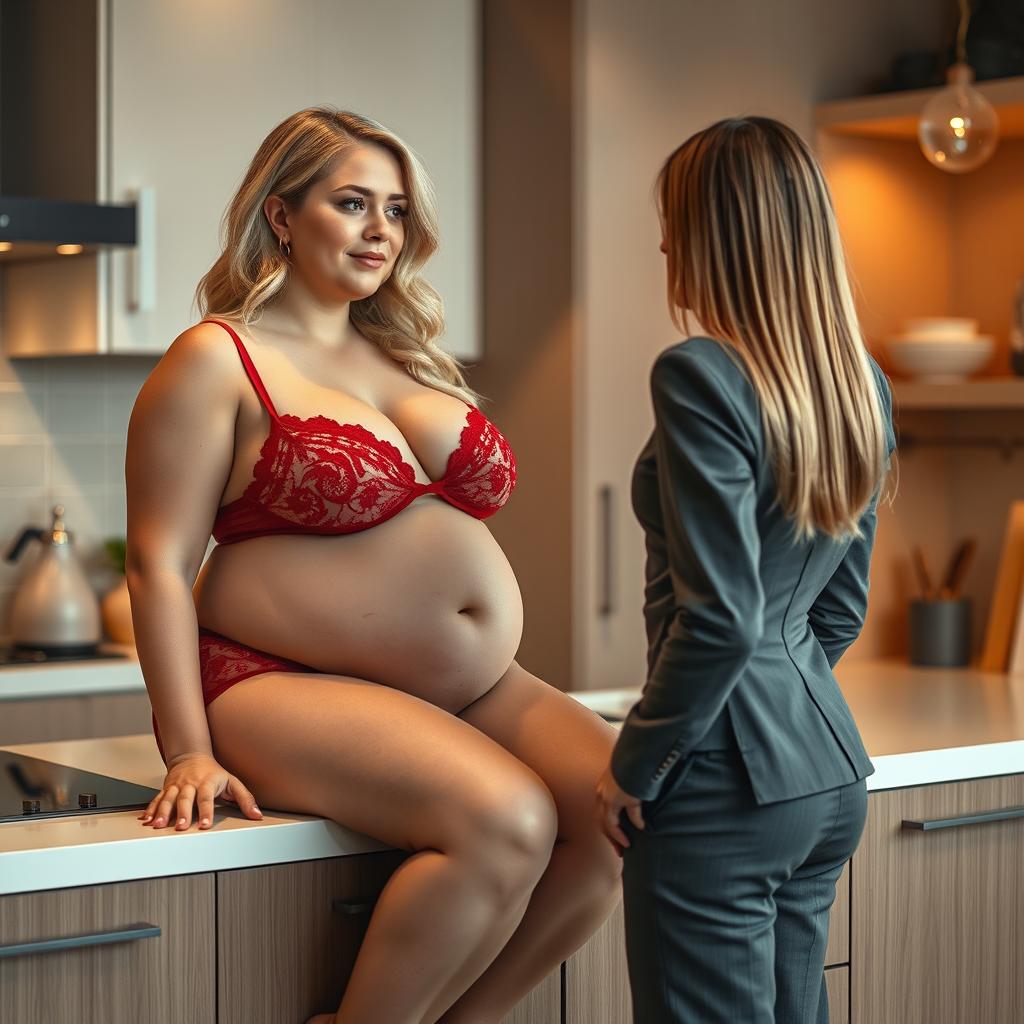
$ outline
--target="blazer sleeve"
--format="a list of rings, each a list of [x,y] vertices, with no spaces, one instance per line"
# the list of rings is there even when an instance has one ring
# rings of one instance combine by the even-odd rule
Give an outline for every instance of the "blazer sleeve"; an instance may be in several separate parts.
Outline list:
[[[808,611],[808,623],[824,652],[831,668],[835,667],[844,653],[858,637],[864,625],[868,598],[870,561],[877,528],[877,505],[881,489],[880,485],[858,522],[861,536],[853,539],[842,560]],[[891,391],[880,370],[876,370],[880,383],[880,394],[887,448],[887,470],[896,445],[891,416]]]
[[[664,352],[652,371],[651,388],[655,414],[655,445],[658,487],[675,605],[657,658],[651,666],[641,700],[629,712],[612,755],[611,772],[622,789],[640,799],[653,800],[673,762],[702,738],[721,711],[763,633],[764,597],[759,571],[760,541],[756,520],[756,444],[750,432],[750,422],[738,413],[734,398],[709,359],[692,356],[681,346]]]

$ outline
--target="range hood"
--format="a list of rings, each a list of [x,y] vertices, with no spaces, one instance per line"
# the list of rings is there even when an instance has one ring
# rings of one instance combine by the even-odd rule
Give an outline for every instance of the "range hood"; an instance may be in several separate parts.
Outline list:
[[[0,0],[0,260],[4,264],[44,258],[65,261],[67,256],[136,244],[136,209],[129,196],[117,205],[106,204],[106,157],[104,134],[106,73],[100,58],[105,35],[103,0]]]
[[[0,0],[0,339],[0,351],[6,359],[115,353],[109,297],[115,271],[130,277],[129,309],[149,311],[155,300],[155,200],[152,189],[141,185],[132,192],[111,193],[109,170],[110,62],[110,0]]]
[[[135,203],[116,205],[0,195],[0,263],[56,258],[110,248],[136,245],[137,210]]]

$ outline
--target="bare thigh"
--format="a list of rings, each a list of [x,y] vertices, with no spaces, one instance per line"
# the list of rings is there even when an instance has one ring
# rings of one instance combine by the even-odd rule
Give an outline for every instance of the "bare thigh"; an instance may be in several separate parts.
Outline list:
[[[596,830],[595,807],[597,782],[607,766],[617,737],[616,731],[597,714],[513,662],[496,685],[459,714],[464,721],[495,741],[542,779],[554,798],[559,818],[558,836],[563,840]]]
[[[238,682],[206,708],[216,759],[251,789],[261,807],[323,816],[406,851],[439,847],[459,819],[471,826],[477,809],[483,814],[514,802],[535,809],[540,791],[550,807],[550,797],[537,775],[501,746],[468,723],[410,694],[374,682],[328,674],[269,672]]]

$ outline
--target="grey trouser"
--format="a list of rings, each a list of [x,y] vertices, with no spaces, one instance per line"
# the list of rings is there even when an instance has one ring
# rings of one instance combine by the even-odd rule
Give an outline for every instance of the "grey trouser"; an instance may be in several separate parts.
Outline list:
[[[828,1024],[823,967],[828,934],[828,917],[839,875],[858,844],[866,819],[867,801],[865,781],[797,799],[757,806],[735,740],[730,749],[701,750],[677,761],[657,798],[642,805],[646,828],[640,832],[621,816],[631,845],[624,853],[624,901],[628,963],[635,1024]]]

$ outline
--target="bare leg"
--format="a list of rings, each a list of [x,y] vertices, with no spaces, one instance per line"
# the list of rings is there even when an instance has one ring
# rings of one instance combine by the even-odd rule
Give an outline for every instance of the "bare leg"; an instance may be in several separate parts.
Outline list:
[[[596,783],[607,764],[616,735],[613,729],[591,712],[514,664],[496,686],[460,716],[496,740],[544,779],[555,800],[559,816],[559,835],[548,868],[535,890],[521,925],[491,965],[482,954],[471,956],[424,1017],[421,1024],[442,1020],[446,1024],[495,1024],[553,970],[585,942],[609,915],[621,897],[621,860],[597,828],[594,817]],[[455,1002],[446,1013],[446,1000]]]
[[[430,704],[402,692],[360,680],[322,674],[265,673],[237,684],[208,707],[216,757],[248,785],[262,806],[322,815],[403,849],[418,851],[398,868],[381,894],[336,1017],[337,1024],[419,1024],[438,1000],[446,983],[480,948],[501,949],[522,918],[529,896],[549,862],[557,821],[553,798],[536,774],[478,730]]]

